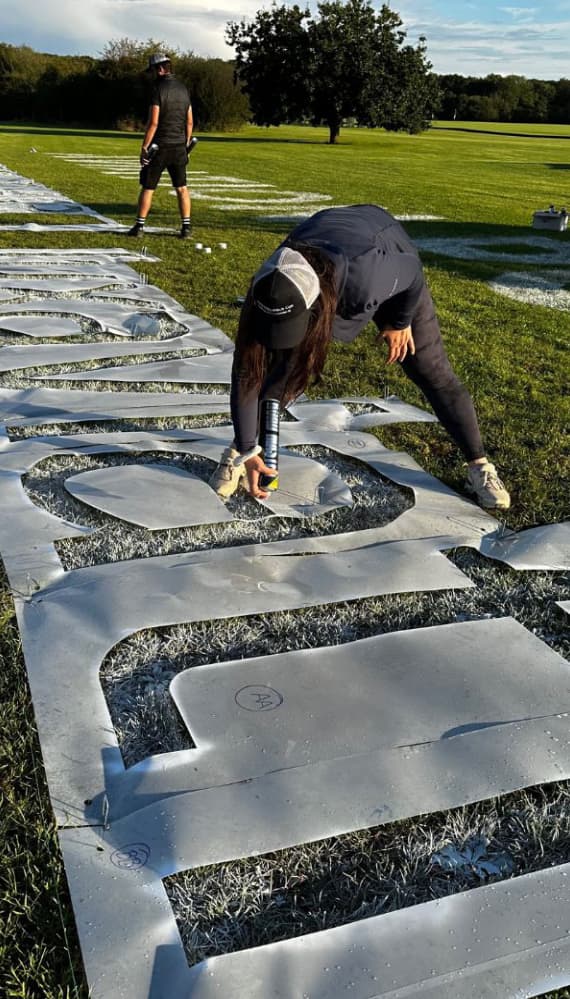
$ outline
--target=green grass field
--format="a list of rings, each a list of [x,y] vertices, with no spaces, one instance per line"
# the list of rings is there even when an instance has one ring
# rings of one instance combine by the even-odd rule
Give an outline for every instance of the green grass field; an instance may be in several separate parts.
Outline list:
[[[440,220],[407,222],[412,237],[494,238],[499,247],[515,236],[520,253],[529,234],[533,210],[570,203],[570,127],[437,122],[432,130],[418,137],[358,129],[342,129],[338,145],[328,146],[326,129],[245,127],[239,134],[203,134],[191,161],[191,170],[271,184],[281,191],[329,194],[334,204],[376,202],[396,214],[441,215]],[[550,268],[537,252],[532,262],[450,258],[425,252],[424,263],[453,365],[474,396],[487,446],[512,494],[513,505],[505,521],[511,529],[561,521],[569,517],[568,405],[570,312],[498,296],[486,283],[506,271],[539,273]],[[0,838],[3,848],[0,882],[0,990],[13,999],[87,997],[65,882],[55,837],[10,597],[4,580],[0,594],[0,695],[3,707],[0,740]],[[206,257],[175,238],[178,225],[175,199],[161,186],[148,224],[169,227],[171,232],[145,236],[145,244],[161,263],[134,265],[189,310],[234,336],[237,320],[236,297],[245,292],[250,275],[290,228],[286,222],[259,220],[259,211],[224,211],[197,197],[193,204],[194,235],[204,243],[228,242],[228,251]],[[55,158],[52,154],[128,157],[136,164],[141,136],[132,134],[0,125],[0,163],[122,223],[134,220],[138,182],[106,174],[82,163]],[[419,394],[397,369],[386,369],[371,330],[353,346],[332,348],[319,396],[375,395],[387,388],[407,401],[422,404]],[[455,489],[462,489],[462,460],[440,427],[419,424],[376,431],[385,445],[408,451],[428,470]],[[106,233],[0,232],[0,247],[105,247],[126,245],[128,241]],[[40,221],[40,217],[0,215],[0,223]],[[570,240],[568,233],[546,235],[555,246]],[[570,834],[556,858],[570,860]],[[74,217],[56,216],[44,221],[73,223]]]

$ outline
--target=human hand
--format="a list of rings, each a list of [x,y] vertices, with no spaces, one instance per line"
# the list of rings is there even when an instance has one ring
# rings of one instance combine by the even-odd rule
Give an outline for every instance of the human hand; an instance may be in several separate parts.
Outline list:
[[[267,475],[271,477],[275,476],[275,469],[272,469],[265,465],[264,461],[260,455],[255,455],[245,461],[245,467],[247,472],[248,484],[248,489],[251,495],[256,498],[265,499],[269,494],[267,490],[264,490],[259,487],[259,481],[260,475]]]
[[[402,362],[406,357],[409,351],[411,355],[415,354],[415,346],[411,328],[409,326],[403,329],[386,329],[381,332],[380,338],[386,340],[388,347],[388,356],[385,363]]]
[[[143,148],[140,154],[140,165],[144,167],[147,166],[150,161],[149,153],[148,150]]]

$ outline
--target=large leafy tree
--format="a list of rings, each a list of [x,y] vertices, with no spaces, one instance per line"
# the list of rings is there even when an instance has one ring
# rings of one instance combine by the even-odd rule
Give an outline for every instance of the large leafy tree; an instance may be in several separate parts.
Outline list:
[[[270,9],[258,11],[254,21],[229,22],[225,36],[236,49],[236,74],[248,96],[253,119],[259,125],[273,125],[308,117],[308,82],[309,67],[312,62],[308,28],[311,18],[308,10],[302,11],[298,6],[288,7],[274,5]]]
[[[269,10],[259,11],[253,21],[229,22],[225,36],[236,52],[236,73],[249,97],[254,122],[265,125],[304,120],[328,125],[330,143],[336,142],[343,119],[350,117],[362,124],[416,132],[425,127],[437,102],[437,85],[426,57],[425,38],[415,47],[404,44],[406,36],[399,15],[386,5],[377,13],[368,0],[323,0],[314,18],[308,9],[273,5]]]

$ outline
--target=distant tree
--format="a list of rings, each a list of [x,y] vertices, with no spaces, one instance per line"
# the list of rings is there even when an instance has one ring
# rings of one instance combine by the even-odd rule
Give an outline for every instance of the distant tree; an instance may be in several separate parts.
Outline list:
[[[253,21],[229,22],[225,36],[236,51],[236,72],[249,97],[254,122],[267,125],[305,120],[328,125],[330,144],[337,141],[343,119],[352,118],[361,124],[415,132],[427,127],[438,98],[437,86],[426,58],[425,38],[414,48],[404,43],[406,37],[399,15],[384,5],[377,14],[368,0],[328,0],[319,4],[317,16],[313,17],[308,9],[273,5],[269,10],[259,11]]]
[[[241,127],[251,117],[248,99],[235,81],[233,62],[217,59],[209,59],[192,56],[182,56],[176,60],[176,74],[188,87],[191,96],[195,128],[203,130],[215,130],[224,131]]]
[[[91,110],[101,121],[101,111],[103,115],[101,123],[109,126],[124,127],[128,123],[132,127],[142,128],[145,120],[150,93],[151,79],[145,72],[148,65],[148,56],[154,52],[164,51],[171,55],[175,62],[178,53],[168,49],[163,41],[151,39],[140,41],[122,37],[108,42],[105,46],[97,65],[97,81],[96,90],[93,96],[95,105]]]
[[[145,119],[153,80],[146,72],[149,54],[162,51],[171,56],[174,74],[187,85],[191,96],[196,127],[203,129],[222,129],[241,126],[250,117],[247,99],[235,82],[233,64],[219,59],[208,59],[195,56],[192,52],[182,52],[167,46],[165,42],[151,39],[143,42],[121,37],[109,42],[103,51],[98,67],[100,94],[98,98],[114,117],[106,123],[124,127],[142,126]]]
[[[10,119],[34,119],[36,110],[36,97],[38,82],[47,68],[49,56],[36,52],[28,46],[14,46],[3,43],[0,47],[0,93],[3,108],[9,112]]]
[[[464,77],[453,74],[438,76],[441,97],[437,114],[444,119],[457,118],[461,120],[513,122],[545,122],[559,120],[554,110],[560,86],[565,83],[530,79],[516,75],[501,76],[493,73],[483,78]],[[569,102],[566,98],[566,114],[569,121]]]
[[[301,120],[309,117],[308,95],[311,54],[308,29],[310,15],[308,10],[302,11],[297,5],[290,7],[273,5],[270,9],[258,11],[254,21],[231,22],[227,27],[226,36],[229,42],[236,47],[237,55],[235,64],[236,74],[248,96],[253,119],[259,125],[278,125],[283,122]]]
[[[555,123],[561,123],[570,124],[570,79],[563,78],[553,85],[554,91],[549,104],[548,120]]]

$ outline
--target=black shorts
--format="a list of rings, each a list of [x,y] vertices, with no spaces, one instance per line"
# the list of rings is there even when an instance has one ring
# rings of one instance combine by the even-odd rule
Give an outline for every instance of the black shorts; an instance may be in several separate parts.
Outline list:
[[[186,168],[188,157],[186,145],[178,144],[177,145],[160,147],[158,151],[147,166],[142,167],[140,174],[140,183],[143,188],[149,190],[155,190],[165,169],[168,171],[174,188],[185,187],[187,183]]]

